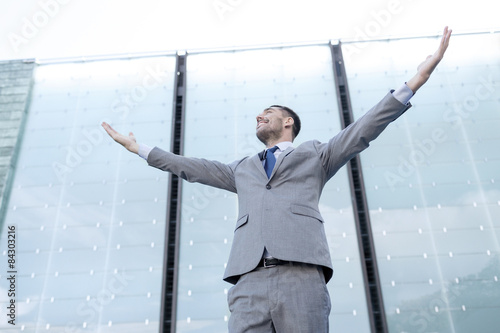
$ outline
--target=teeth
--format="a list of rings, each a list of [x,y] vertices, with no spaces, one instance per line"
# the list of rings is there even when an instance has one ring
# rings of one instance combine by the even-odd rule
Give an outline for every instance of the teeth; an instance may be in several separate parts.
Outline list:
[[[261,124],[268,123],[268,121],[266,120],[262,120],[257,123],[257,129]]]

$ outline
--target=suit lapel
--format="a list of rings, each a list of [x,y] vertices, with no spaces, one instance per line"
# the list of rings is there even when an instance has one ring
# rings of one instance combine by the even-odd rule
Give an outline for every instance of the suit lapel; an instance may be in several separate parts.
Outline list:
[[[269,179],[272,179],[274,175],[277,171],[284,160],[295,148],[291,146],[281,153],[278,158],[275,165],[271,175]],[[264,173],[265,175],[265,172]],[[266,176],[267,178],[267,175]]]
[[[289,147],[284,151],[280,154],[273,169],[272,173],[269,179],[270,181],[274,175],[277,171],[279,167],[288,154],[289,154],[296,148],[292,147]],[[256,155],[255,155],[251,158],[252,162],[262,175],[267,179],[267,175],[263,166],[262,155],[263,157],[263,152],[260,153]]]
[[[260,154],[255,155],[251,158],[252,162],[255,166],[265,178],[266,179],[267,179],[267,175],[264,169],[262,159],[263,152],[259,153]]]

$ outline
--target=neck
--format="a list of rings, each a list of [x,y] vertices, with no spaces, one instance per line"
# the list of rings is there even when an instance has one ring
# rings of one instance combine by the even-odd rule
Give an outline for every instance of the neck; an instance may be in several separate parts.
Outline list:
[[[281,138],[273,140],[268,140],[270,141],[265,142],[266,148],[271,148],[282,142],[293,142],[293,139],[290,137],[281,137]]]
[[[276,146],[281,143],[288,142],[292,143],[292,141],[290,140],[282,140],[280,141],[276,141],[269,144],[266,144],[266,149],[272,148],[272,147]],[[288,147],[287,145],[286,147]]]
[[[266,143],[266,147],[267,149],[271,148],[275,146],[281,142],[287,141],[285,140],[278,140],[280,141],[275,141]]]

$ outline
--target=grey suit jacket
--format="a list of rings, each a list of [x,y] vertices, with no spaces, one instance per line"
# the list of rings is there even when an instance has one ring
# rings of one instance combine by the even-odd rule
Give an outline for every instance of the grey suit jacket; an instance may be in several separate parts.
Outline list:
[[[254,269],[261,260],[265,247],[273,257],[284,260],[315,264],[323,266],[326,282],[332,277],[333,270],[322,218],[318,206],[321,193],[326,182],[350,159],[369,146],[369,142],[375,139],[389,124],[407,110],[411,105],[403,105],[389,93],[383,99],[358,120],[340,132],[325,144],[315,140],[306,142],[295,148],[291,147],[280,154],[269,180],[258,155],[241,159],[229,164],[203,159],[180,156],[167,152],[155,147],[148,156],[148,164],[162,170],[171,172],[188,181],[201,183],[237,193],[239,206],[239,215],[236,223],[232,247],[223,280],[235,284],[240,276]]]

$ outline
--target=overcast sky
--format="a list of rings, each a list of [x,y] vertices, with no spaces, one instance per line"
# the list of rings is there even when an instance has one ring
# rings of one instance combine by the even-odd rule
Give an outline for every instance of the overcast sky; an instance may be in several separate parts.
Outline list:
[[[390,36],[427,35],[440,33],[445,25],[449,25],[457,33],[465,32],[499,30],[497,0],[476,0],[468,2],[445,0],[346,0],[342,1],[310,0],[306,1],[288,0],[119,0],[1,0],[0,5],[0,60],[34,58],[42,59],[132,53],[184,50],[297,42],[326,41],[333,39],[364,39]]]

